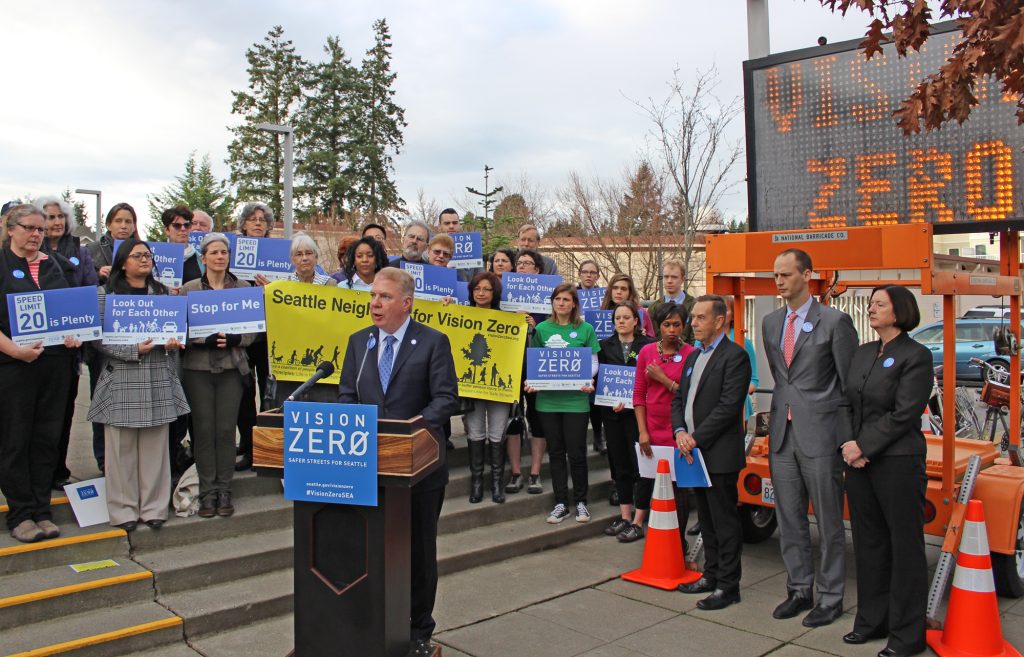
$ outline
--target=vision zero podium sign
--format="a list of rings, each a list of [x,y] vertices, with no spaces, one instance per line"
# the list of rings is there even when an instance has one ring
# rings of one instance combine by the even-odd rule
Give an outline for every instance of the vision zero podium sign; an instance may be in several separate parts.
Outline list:
[[[444,445],[420,417],[404,420],[377,420],[376,406],[287,402],[283,410],[261,413],[254,434],[254,465],[259,475],[285,477],[286,496],[294,502],[295,657],[405,657],[409,648],[410,587],[410,488],[440,466]]]

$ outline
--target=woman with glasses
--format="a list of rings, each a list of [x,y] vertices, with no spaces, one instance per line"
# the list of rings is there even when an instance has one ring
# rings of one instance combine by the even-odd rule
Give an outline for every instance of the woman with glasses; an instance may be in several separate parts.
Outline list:
[[[43,347],[40,340],[20,347],[11,338],[9,314],[3,311],[0,315],[0,396],[4,401],[4,409],[0,416],[0,488],[9,507],[6,516],[7,528],[16,540],[26,543],[59,536],[60,531],[52,521],[50,494],[55,469],[58,464],[63,415],[73,370],[77,365],[76,349],[82,343],[68,337],[62,345]],[[0,291],[3,295],[69,287],[70,264],[59,254],[48,255],[40,250],[45,237],[45,221],[43,213],[33,205],[23,204],[10,209],[6,217],[7,238],[0,251]]]
[[[536,409],[537,393],[526,392],[520,406],[525,409],[524,417],[509,427],[507,449],[511,472],[511,477],[506,489],[506,493],[518,493],[524,486],[521,469],[522,436],[530,435],[531,466],[527,493],[532,494],[539,494],[543,492],[540,474],[544,453],[546,449],[545,432]],[[539,253],[529,249],[523,249],[518,252],[516,259],[516,273],[540,274],[543,262]],[[528,326],[528,340],[532,340],[538,322],[545,320],[543,316],[524,312]]]
[[[238,408],[245,390],[250,388],[251,370],[244,350],[257,337],[255,333],[235,334],[216,333],[204,338],[191,338],[183,358],[184,386],[192,411],[192,432],[197,473],[199,478],[200,517],[229,516],[234,512],[231,487],[235,463],[235,427],[237,414],[231,410]],[[182,286],[182,294],[205,290],[219,290],[249,287],[250,283],[238,279],[229,271],[230,247],[228,239],[221,233],[209,233],[204,237],[199,250],[206,271],[201,277]]]
[[[654,325],[648,312],[642,308],[640,297],[637,291],[632,278],[628,274],[620,273],[612,276],[606,289],[605,295],[601,305],[601,310],[612,310],[617,304],[630,303],[640,310],[641,325],[644,335],[655,337]]]
[[[340,287],[370,292],[376,273],[388,265],[388,258],[383,246],[382,242],[371,236],[366,236],[357,240],[346,249],[339,278],[332,275]]]
[[[39,250],[48,255],[56,253],[64,257],[72,267],[72,275],[68,282],[73,287],[98,285],[98,276],[88,250],[72,232],[75,226],[75,218],[74,211],[68,203],[55,196],[44,196],[36,200],[35,206],[42,211],[45,221],[46,234]],[[69,385],[67,403],[63,412],[63,421],[57,463],[53,476],[53,489],[60,490],[70,482],[71,473],[66,464],[75,405],[79,386],[79,367],[74,367]],[[75,361],[81,362],[84,350],[79,350]]]
[[[169,425],[179,417],[190,412],[178,375],[178,352],[185,346],[172,338],[164,345],[156,345],[151,338],[131,345],[96,344],[106,360],[94,393],[88,419],[105,425],[105,467],[107,506],[111,524],[133,532],[140,521],[155,530],[160,529],[167,517],[171,488],[169,453],[167,447]],[[116,252],[110,275],[99,296],[101,316],[105,311],[105,300],[108,295],[129,295],[148,296],[168,294],[168,289],[153,277],[153,255],[149,245],[135,238],[129,238],[122,243]]]
[[[316,270],[320,254],[320,250],[314,239],[307,234],[299,232],[291,240],[290,255],[295,271],[289,276],[288,280],[319,285],[336,286],[339,282],[328,275],[319,273]]]
[[[255,202],[244,204],[238,220],[238,231],[241,236],[261,238],[268,237],[275,218],[272,210],[266,204]]]
[[[553,488],[555,495],[555,506],[546,519],[549,524],[558,524],[569,516],[568,481],[571,472],[576,521],[582,523],[591,520],[587,506],[588,484],[588,467],[586,451],[586,431],[589,418],[589,395],[594,391],[591,380],[578,391],[574,390],[537,391],[527,387],[527,392],[535,392],[537,413],[546,435]],[[592,361],[583,365],[590,372],[581,378],[591,379],[597,374],[599,345],[593,327],[581,318],[575,285],[563,283],[555,287],[551,295],[552,316],[537,325],[530,346],[554,349],[580,347],[591,348]]]

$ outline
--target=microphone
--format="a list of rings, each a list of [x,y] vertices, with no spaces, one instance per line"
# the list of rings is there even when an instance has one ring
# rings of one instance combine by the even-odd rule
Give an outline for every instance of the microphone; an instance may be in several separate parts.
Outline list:
[[[362,375],[368,353],[376,346],[376,337],[371,334],[367,343],[358,373],[357,374],[356,387],[357,399],[358,403],[361,403],[361,394],[359,389],[361,376]]]
[[[331,376],[334,371],[334,366],[329,360],[321,363],[316,369],[315,373],[306,381],[295,390],[287,399],[289,401],[294,401],[319,381],[324,378]]]

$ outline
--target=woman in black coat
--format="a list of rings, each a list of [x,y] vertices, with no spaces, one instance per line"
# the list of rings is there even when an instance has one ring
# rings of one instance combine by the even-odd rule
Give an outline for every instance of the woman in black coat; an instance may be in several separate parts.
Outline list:
[[[921,430],[921,416],[931,392],[933,380],[931,352],[907,335],[919,323],[920,315],[914,295],[902,286],[888,285],[873,290],[868,311],[870,325],[880,339],[858,347],[850,366],[846,388],[852,411],[853,439],[841,445],[845,468],[845,482],[851,520],[857,570],[857,611],[853,630],[842,638],[846,643],[859,644],[875,638],[888,637],[887,647],[878,654],[883,657],[917,654],[925,650],[925,619],[928,581],[924,539],[924,509],[927,480],[925,469],[926,443]]]
[[[633,531],[624,534],[633,524],[634,487],[639,478],[637,458],[634,446],[639,439],[639,431],[633,410],[621,404],[613,408],[600,406],[606,437],[607,453],[618,497],[621,517],[613,521],[605,530],[606,535],[620,537],[621,542],[631,542],[642,537],[642,532]],[[615,333],[600,342],[599,362],[603,364],[625,365],[635,367],[639,349],[655,340],[643,335],[638,309],[629,302],[615,305],[613,317]],[[642,526],[644,510],[637,510],[640,520],[637,526]]]

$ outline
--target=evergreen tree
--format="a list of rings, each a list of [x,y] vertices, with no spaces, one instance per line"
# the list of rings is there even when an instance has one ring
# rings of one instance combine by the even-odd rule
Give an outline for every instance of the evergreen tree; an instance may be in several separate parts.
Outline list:
[[[615,232],[621,235],[630,235],[649,234],[652,238],[663,233],[666,227],[665,223],[666,219],[663,203],[663,186],[648,163],[642,161],[635,171],[630,172],[627,178],[627,188],[623,195],[623,199],[619,206]]]
[[[333,217],[341,214],[349,197],[353,182],[352,162],[353,128],[361,121],[359,102],[355,96],[359,83],[359,72],[351,63],[337,37],[328,37],[324,50],[327,60],[308,69],[306,85],[311,91],[305,98],[296,123],[297,144],[305,156],[296,168],[303,184],[300,192],[313,208]]]
[[[71,189],[68,186],[61,195],[61,198],[74,208],[75,220],[77,226],[89,229],[90,235],[95,233],[95,227],[89,224],[89,216],[84,202],[80,200],[74,200]]]
[[[391,36],[385,19],[374,22],[375,43],[361,63],[356,99],[361,115],[359,121],[353,125],[352,178],[351,207],[367,211],[370,216],[378,216],[401,207],[404,202],[399,196],[393,177],[393,155],[398,154],[403,143],[402,129],[407,125],[404,119],[404,109],[394,101],[396,73],[390,72]]]
[[[159,219],[165,209],[181,204],[193,210],[201,210],[213,217],[215,230],[223,230],[230,224],[233,201],[228,194],[224,182],[218,179],[213,173],[209,155],[204,155],[201,161],[197,163],[195,151],[186,160],[184,174],[175,177],[175,182],[164,188],[161,192],[148,195],[147,199],[151,221],[147,229],[147,239],[164,241],[165,237],[162,225]]]
[[[295,118],[297,106],[302,96],[302,80],[306,66],[290,41],[285,39],[282,26],[275,26],[265,35],[263,43],[256,43],[246,51],[249,79],[249,91],[233,91],[232,113],[243,117],[243,123],[230,129],[235,137],[228,147],[231,184],[235,186],[238,201],[260,201],[268,204],[277,216],[282,216],[283,176],[283,135],[258,130],[255,126],[260,123],[291,125]]]

